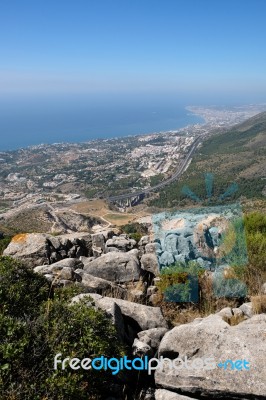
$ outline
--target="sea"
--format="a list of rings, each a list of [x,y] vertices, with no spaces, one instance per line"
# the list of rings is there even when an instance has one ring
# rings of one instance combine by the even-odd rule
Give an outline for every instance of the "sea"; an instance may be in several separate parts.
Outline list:
[[[0,151],[13,150],[43,143],[48,144],[66,142],[74,143],[88,141],[95,139],[103,139],[158,132],[178,129],[195,123],[205,123],[202,117],[193,114],[186,109],[188,104],[173,96],[146,96],[140,95],[120,96],[108,94],[104,96],[98,95],[32,96],[8,96],[0,98]]]

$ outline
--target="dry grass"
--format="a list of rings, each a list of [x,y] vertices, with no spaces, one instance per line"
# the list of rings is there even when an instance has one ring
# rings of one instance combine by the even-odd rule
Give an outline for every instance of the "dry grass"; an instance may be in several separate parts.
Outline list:
[[[266,313],[266,295],[262,294],[261,295],[253,296],[251,296],[252,307],[255,314],[257,314]]]
[[[249,296],[257,296],[261,294],[261,288],[263,283],[266,282],[266,271],[263,271],[254,266],[250,265],[248,265],[244,272],[244,280],[248,288],[249,294]]]
[[[131,214],[108,213],[103,215],[104,219],[117,226],[122,226],[131,222],[136,218],[136,216]]]
[[[121,226],[126,224],[135,220],[137,216],[136,214],[126,213],[112,212],[109,207],[107,202],[103,200],[99,199],[94,200],[90,200],[85,202],[78,203],[72,206],[71,205],[71,209],[79,213],[86,214],[97,217],[101,218],[105,221],[117,226]]]
[[[238,315],[233,315],[230,317],[224,316],[223,319],[226,323],[227,322],[230,326],[234,326],[237,325],[246,319],[244,315],[240,315],[240,314]]]

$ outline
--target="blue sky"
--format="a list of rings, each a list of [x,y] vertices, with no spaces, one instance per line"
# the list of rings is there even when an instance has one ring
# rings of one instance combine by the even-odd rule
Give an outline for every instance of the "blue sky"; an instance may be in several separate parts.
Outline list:
[[[0,94],[38,95],[68,93],[172,93],[177,92],[189,95],[203,95],[207,93],[242,96],[253,101],[266,101],[266,54],[265,50],[266,34],[266,0],[260,0],[133,0],[86,0],[28,1],[13,0],[0,2]]]

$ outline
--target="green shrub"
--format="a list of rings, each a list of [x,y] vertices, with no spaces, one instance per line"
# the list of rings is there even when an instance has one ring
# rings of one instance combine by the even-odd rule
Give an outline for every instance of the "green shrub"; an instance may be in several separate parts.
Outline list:
[[[49,298],[50,286],[47,280],[43,276],[36,274],[31,270],[24,267],[21,264],[10,257],[0,257],[0,311],[4,311],[9,315],[20,318],[26,317],[31,318],[38,314],[40,305]]]
[[[83,302],[73,305],[69,304],[70,298],[80,290],[76,288],[61,288],[53,293],[44,278],[28,270],[9,258],[5,257],[0,259],[0,384],[1,400],[25,400],[32,399],[36,400],[53,399],[61,400],[68,399],[100,399],[112,392],[112,387],[118,378],[114,377],[109,371],[81,370],[75,371],[69,368],[54,370],[54,358],[57,353],[62,353],[62,359],[67,357],[83,359],[89,357],[93,358],[98,356],[115,357],[120,357],[124,355],[124,349],[119,340],[115,329],[110,320],[103,311],[97,310]]]
[[[164,295],[164,301],[181,302],[198,302],[199,290],[198,280],[200,276],[204,273],[204,269],[199,266],[197,262],[191,261],[187,265],[183,263],[179,262],[172,266],[164,267],[161,271],[160,280],[157,284],[160,293]]]
[[[5,237],[1,239],[0,240],[0,255],[2,255],[4,250],[6,249],[9,244],[11,240],[11,237]]]

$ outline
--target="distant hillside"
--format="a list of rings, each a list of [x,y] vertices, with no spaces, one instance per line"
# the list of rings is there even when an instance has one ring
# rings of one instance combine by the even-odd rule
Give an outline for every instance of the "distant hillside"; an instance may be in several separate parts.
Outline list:
[[[232,128],[226,132],[215,135],[203,143],[196,153],[192,162],[180,182],[172,184],[165,188],[165,193],[161,192],[158,197],[150,202],[150,205],[161,207],[187,204],[186,196],[182,194],[182,186],[187,185],[202,198],[206,198],[205,190],[204,173],[209,172],[214,173],[214,201],[231,184],[234,182],[238,184],[238,190],[235,194],[231,196],[231,201],[240,197],[243,199],[266,199],[266,112],[263,112]]]
[[[85,232],[91,232],[91,228],[95,225],[104,226],[106,222],[94,216],[86,215],[67,209],[55,209],[50,205],[44,205],[41,207],[32,207],[7,214],[13,214],[6,216],[2,215],[0,219],[0,231],[8,235],[24,232],[60,233]]]

